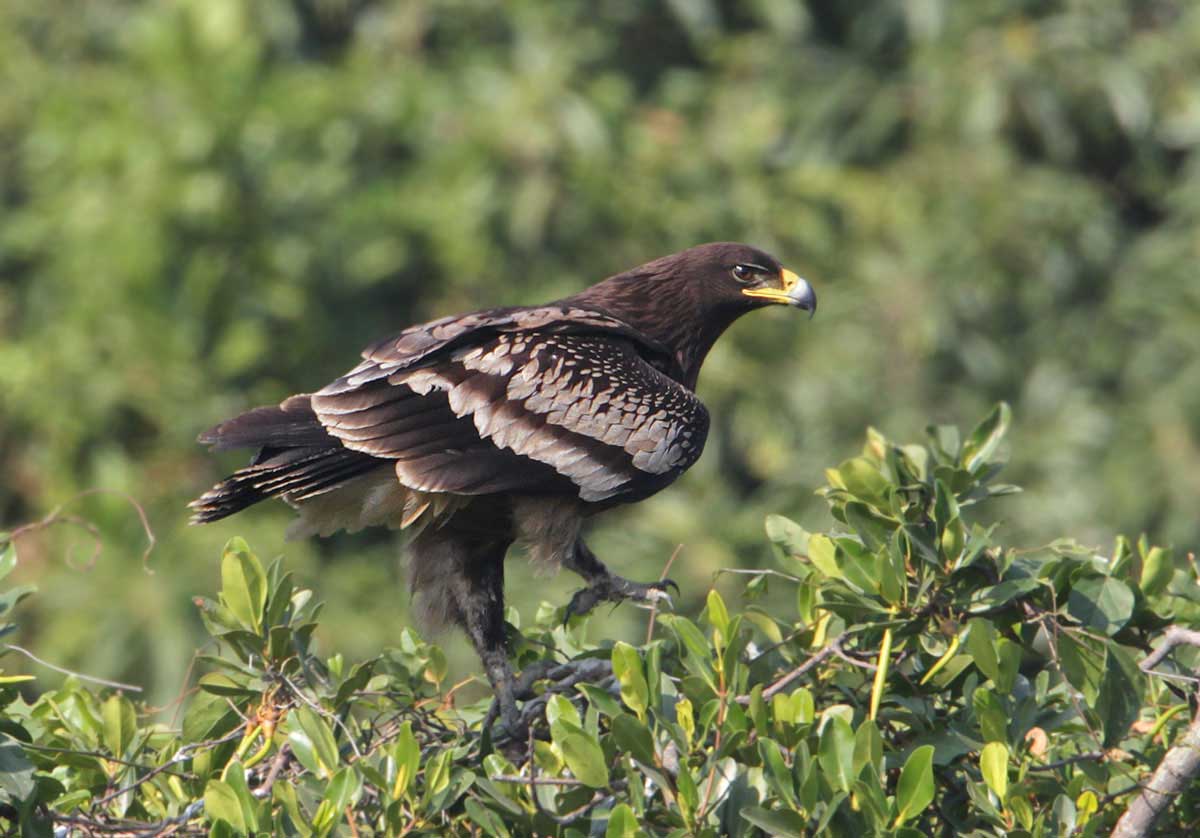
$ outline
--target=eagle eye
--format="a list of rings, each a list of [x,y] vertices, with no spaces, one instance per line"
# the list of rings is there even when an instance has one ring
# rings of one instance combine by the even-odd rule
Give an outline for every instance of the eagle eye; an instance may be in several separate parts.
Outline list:
[[[735,264],[731,270],[732,276],[739,282],[744,283],[748,283],[754,280],[762,271],[756,266],[744,264]]]

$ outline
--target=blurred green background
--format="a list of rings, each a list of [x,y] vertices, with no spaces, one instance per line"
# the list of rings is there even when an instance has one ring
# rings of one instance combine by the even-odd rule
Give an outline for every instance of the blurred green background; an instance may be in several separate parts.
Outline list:
[[[69,523],[20,538],[21,577],[42,588],[22,609],[17,642],[66,667],[145,684],[156,702],[175,696],[199,635],[191,597],[217,588],[220,545],[240,533],[264,556],[279,555],[328,602],[321,634],[327,647],[366,657],[393,640],[408,620],[399,536],[385,532],[284,545],[287,508],[274,502],[207,528],[187,528],[185,503],[241,461],[236,455],[211,456],[194,443],[196,433],[242,409],[318,387],[353,365],[363,344],[422,319],[496,305],[545,302],[648,259],[706,240],[743,240],[769,249],[818,288],[822,308],[813,322],[776,310],[743,319],[713,352],[699,386],[715,420],[704,459],[668,492],[597,522],[593,545],[622,574],[655,577],[677,544],[684,545],[673,572],[694,604],[718,567],[768,562],[761,521],[771,511],[823,528],[822,469],[856,453],[868,423],[897,439],[917,438],[928,421],[971,424],[998,398],[1015,406],[1012,478],[1028,490],[1004,505],[1016,538],[1035,544],[1066,533],[1101,546],[1120,530],[1189,548],[1200,539],[1200,5],[1172,0],[904,0],[565,0],[509,3],[341,0],[0,1],[0,526],[12,529],[61,505],[94,524],[104,552],[92,562],[90,535]],[[529,616],[540,600],[565,601],[575,579],[538,580],[516,561],[509,563],[511,601]],[[144,569],[145,537],[132,506],[116,494],[74,496],[98,488],[126,493],[144,507],[158,542]],[[595,623],[615,636],[636,632],[645,617],[627,606]],[[463,642],[450,644],[461,673],[474,669]],[[4,665],[56,678],[7,656]]]

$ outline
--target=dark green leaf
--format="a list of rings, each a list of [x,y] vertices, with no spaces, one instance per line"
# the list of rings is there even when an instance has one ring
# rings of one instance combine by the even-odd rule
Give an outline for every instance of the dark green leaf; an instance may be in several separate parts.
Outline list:
[[[897,785],[897,824],[901,824],[912,819],[921,813],[933,800],[935,791],[933,778],[932,763],[934,748],[930,744],[915,749],[904,764]]]
[[[137,731],[137,723],[136,716],[132,703],[121,694],[115,694],[107,699],[102,708],[104,731],[104,746],[116,757],[125,759],[127,750],[132,742]]]
[[[214,820],[220,819],[224,821],[239,835],[247,835],[249,830],[248,826],[245,820],[242,804],[237,793],[229,783],[219,779],[212,779],[207,783],[204,796],[206,816]]]
[[[741,817],[763,830],[767,835],[779,838],[806,838],[808,834],[806,819],[798,813],[787,810],[768,810],[760,807],[752,806],[741,810]]]
[[[1127,651],[1116,643],[1110,643],[1108,647],[1104,674],[1099,687],[1096,703],[1096,712],[1103,726],[1103,743],[1105,747],[1115,747],[1140,715],[1145,677]]]
[[[612,719],[611,728],[613,737],[618,746],[643,765],[651,766],[655,765],[655,753],[653,736],[647,727],[637,719],[627,714],[622,713]]]
[[[0,732],[0,787],[9,803],[17,804],[28,799],[34,790],[34,767],[27,757],[19,742],[5,732]]]
[[[854,765],[855,735],[848,722],[836,716],[828,717],[821,734],[818,759],[828,782],[837,790],[849,791],[855,776]]]
[[[1108,576],[1094,577],[1085,578],[1076,583],[1070,592],[1067,609],[1069,614],[1089,628],[1110,635],[1116,634],[1128,621],[1132,614],[1135,600],[1133,592],[1125,583]]]
[[[999,402],[985,419],[971,431],[962,445],[960,461],[967,470],[975,472],[988,462],[1005,435],[1011,423],[1011,409],[1007,403]]]
[[[226,546],[222,561],[222,584],[221,601],[246,630],[256,634],[261,630],[263,613],[267,595],[267,584],[266,575],[258,559],[251,551],[243,539],[234,537]]]

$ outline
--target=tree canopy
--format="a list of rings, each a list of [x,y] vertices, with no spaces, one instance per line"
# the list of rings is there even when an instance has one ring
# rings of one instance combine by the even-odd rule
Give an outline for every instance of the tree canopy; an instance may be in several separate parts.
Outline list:
[[[1002,515],[1016,543],[1043,544],[1065,532],[1094,547],[1125,531],[1186,548],[1200,538],[1200,285],[1195,278],[1200,201],[1200,7],[1181,1],[722,0],[513,2],[324,0],[0,3],[0,526],[10,529],[60,510],[59,526],[23,530],[15,580],[40,584],[15,641],[70,669],[145,685],[155,703],[172,701],[204,629],[189,600],[217,583],[221,545],[239,533],[267,557],[282,553],[285,508],[263,508],[236,524],[187,529],[184,505],[222,471],[193,442],[197,432],[235,411],[317,386],[351,367],[363,342],[438,315],[562,296],[621,269],[704,240],[744,240],[771,250],[808,278],[821,296],[821,314],[802,329],[783,315],[741,322],[711,357],[699,384],[715,423],[705,457],[672,491],[597,523],[596,551],[627,576],[648,575],[682,545],[674,571],[696,612],[717,568],[765,566],[764,515],[781,512],[815,533],[832,526],[817,489],[823,467],[856,451],[862,427],[912,439],[928,422],[965,424],[1001,398],[1020,416],[1010,477],[1031,491],[1007,500]],[[287,546],[287,566],[329,603],[316,638],[356,660],[377,653],[408,625],[397,541],[385,533]],[[517,609],[532,615],[541,597],[566,600],[572,580],[515,586]],[[641,629],[626,610],[602,617],[612,635],[633,643]],[[466,648],[449,644],[452,672]]]

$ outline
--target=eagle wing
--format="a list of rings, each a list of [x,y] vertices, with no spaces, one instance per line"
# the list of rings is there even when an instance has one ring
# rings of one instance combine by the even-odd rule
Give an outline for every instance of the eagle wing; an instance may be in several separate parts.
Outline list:
[[[367,349],[361,364],[311,397],[311,406],[319,422],[348,449],[392,461],[399,481],[411,490],[474,495],[508,491],[576,494],[586,502],[643,497],[667,485],[699,458],[708,429],[708,413],[694,394],[662,371],[672,363],[664,349],[636,333],[629,325],[602,313],[565,305],[528,309],[507,309],[448,319],[416,327]]]

